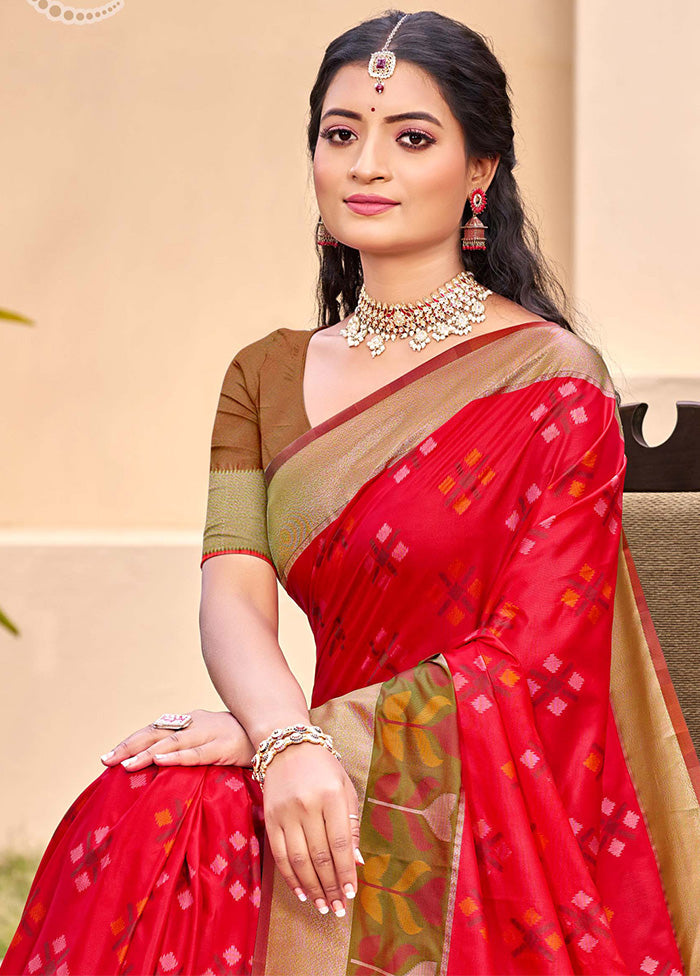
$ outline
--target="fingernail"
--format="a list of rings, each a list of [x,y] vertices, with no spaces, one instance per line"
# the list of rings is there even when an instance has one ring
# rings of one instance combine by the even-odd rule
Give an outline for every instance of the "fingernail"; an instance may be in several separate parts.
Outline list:
[[[322,899],[318,899],[315,903],[317,907],[321,914],[325,914],[329,912],[329,908],[327,904]]]
[[[345,909],[340,901],[335,901],[331,904],[333,904],[333,909],[336,917],[345,917]]]
[[[122,761],[122,765],[125,766],[131,765],[133,763],[140,757],[136,756],[133,756]]]
[[[168,758],[168,754],[154,754],[154,758],[155,758],[159,760],[167,759]]]
[[[105,754],[100,757],[103,761],[105,761],[111,758],[114,754],[114,750],[111,750],[111,751]]]
[[[355,848],[354,851],[355,859],[357,863],[365,864],[363,857],[359,849],[360,848]]]
[[[355,891],[351,883],[347,883],[344,887],[344,891],[348,899],[353,899],[355,896]]]
[[[301,888],[295,888],[294,891],[299,899],[300,901],[305,902],[307,899],[307,897]]]

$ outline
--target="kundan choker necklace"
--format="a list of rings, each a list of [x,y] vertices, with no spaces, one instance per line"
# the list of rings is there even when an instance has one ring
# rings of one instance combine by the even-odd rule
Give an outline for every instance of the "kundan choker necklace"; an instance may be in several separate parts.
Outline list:
[[[366,343],[373,357],[382,353],[386,349],[385,341],[408,338],[410,347],[419,352],[433,339],[439,341],[452,334],[465,335],[472,331],[472,323],[479,323],[485,320],[484,300],[493,292],[478,284],[471,271],[463,270],[427,297],[414,303],[386,305],[371,298],[362,284],[357,307],[340,334],[346,337],[349,346],[357,346],[368,336]]]

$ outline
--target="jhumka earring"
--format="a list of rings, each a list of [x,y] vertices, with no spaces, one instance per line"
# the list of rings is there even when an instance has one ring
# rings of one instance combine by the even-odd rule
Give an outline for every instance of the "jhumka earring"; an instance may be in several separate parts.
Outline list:
[[[487,228],[476,215],[484,210],[486,206],[486,192],[480,188],[476,188],[470,195],[469,199],[473,215],[463,227],[462,250],[486,250],[486,237],[485,232]]]
[[[316,243],[322,246],[338,246],[339,242],[327,230],[320,216],[316,229]]]
[[[384,86],[382,82],[393,74],[396,63],[396,55],[387,48],[393,38],[400,25],[411,15],[406,14],[401,17],[392,30],[386,40],[382,49],[371,54],[368,64],[368,72],[371,77],[378,79],[374,89],[379,93],[383,92]]]

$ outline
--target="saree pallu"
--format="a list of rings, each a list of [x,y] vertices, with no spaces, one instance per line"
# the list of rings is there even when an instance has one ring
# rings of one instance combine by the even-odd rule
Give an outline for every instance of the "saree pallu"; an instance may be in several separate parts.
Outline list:
[[[265,837],[263,797],[248,768],[230,767],[108,769],[84,791],[61,821],[38,870],[17,932],[0,972],[253,973],[268,976],[466,976],[470,974],[628,974],[675,976],[700,974],[700,768],[650,619],[621,523],[626,457],[614,389],[603,360],[589,344],[552,323],[532,322],[460,342],[313,428],[304,414],[301,380],[308,336],[284,328],[242,350],[226,373],[215,424],[203,560],[224,552],[248,552],[270,561],[281,584],[309,618],[317,650],[310,719],[330,733],[358,793],[361,814],[358,892],[342,920],[299,902],[277,870]]]

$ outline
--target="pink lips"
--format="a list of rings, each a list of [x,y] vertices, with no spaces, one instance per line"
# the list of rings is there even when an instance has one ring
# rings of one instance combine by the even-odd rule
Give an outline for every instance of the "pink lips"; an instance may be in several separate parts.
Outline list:
[[[356,194],[344,200],[349,208],[355,212],[361,214],[370,215],[379,213],[389,209],[394,206],[398,205],[398,202],[381,196]]]

